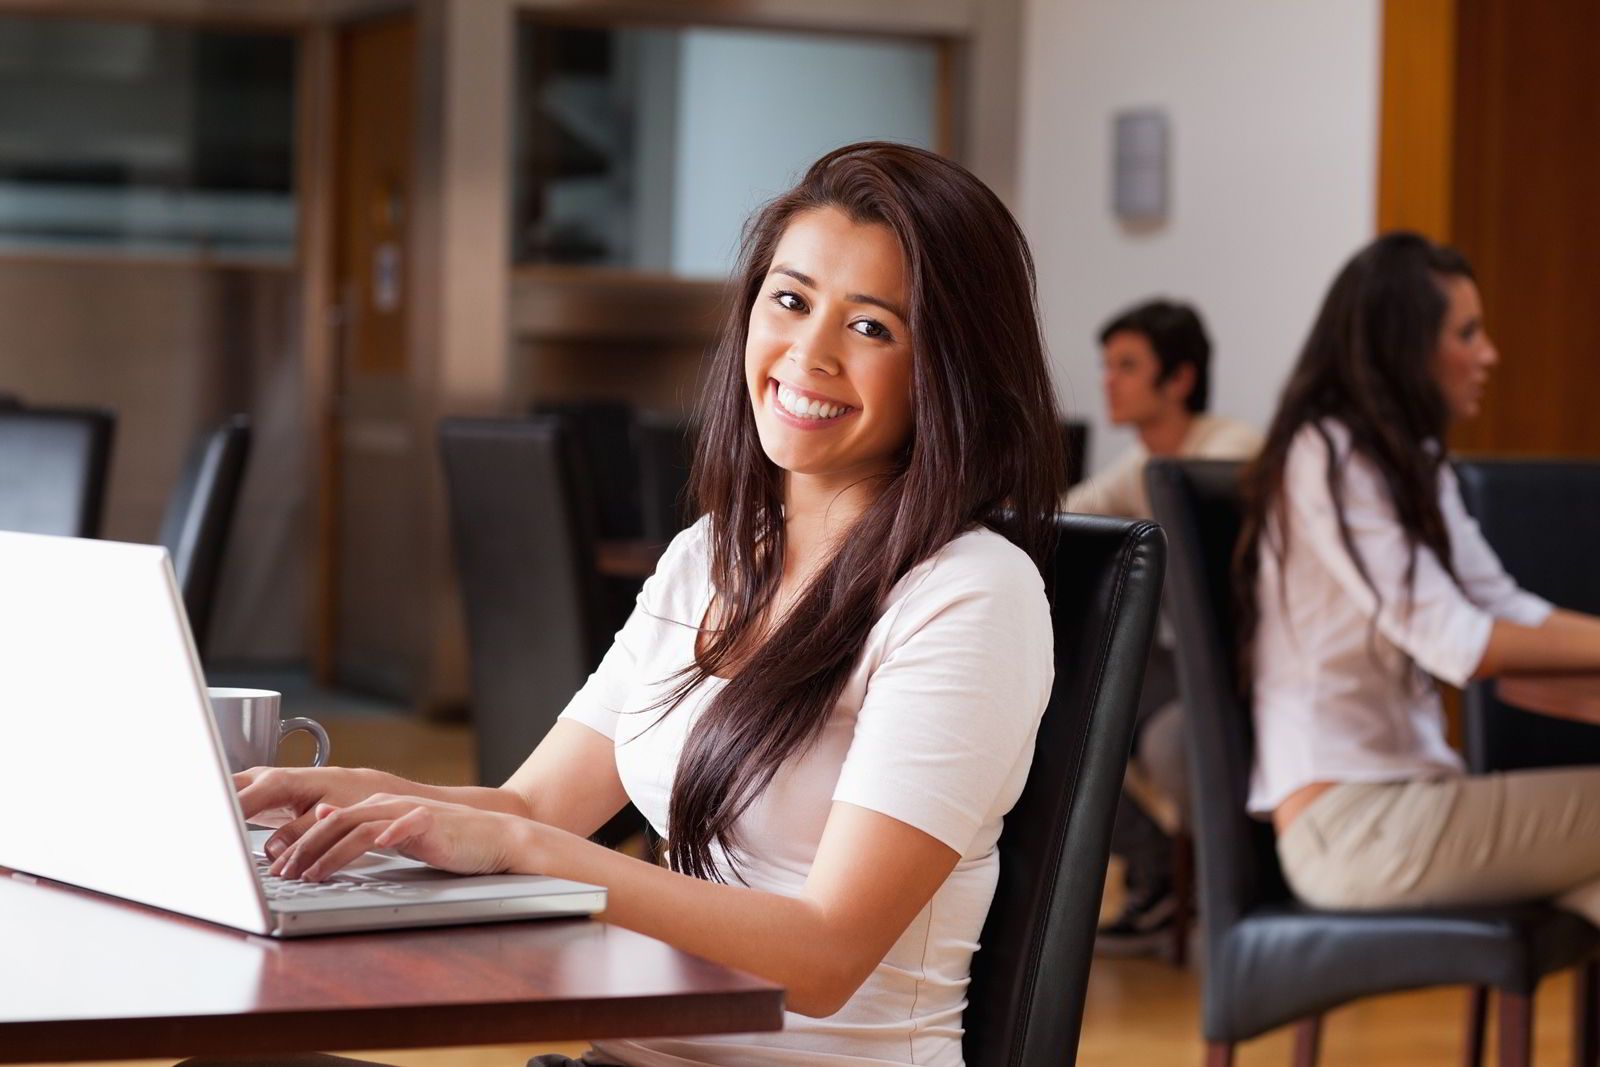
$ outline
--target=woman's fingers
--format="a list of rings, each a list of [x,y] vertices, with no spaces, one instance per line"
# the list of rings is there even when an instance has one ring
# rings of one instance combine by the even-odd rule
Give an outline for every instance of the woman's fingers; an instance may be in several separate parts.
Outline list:
[[[319,805],[303,817],[312,821],[309,827],[277,859],[269,870],[272,874],[287,878],[307,878],[312,867],[319,867],[319,876],[329,875],[372,847],[376,836],[393,820],[408,811],[415,802],[387,796],[375,796],[350,807],[338,808],[325,804]],[[373,821],[383,824],[372,831],[360,830],[360,846],[341,850],[338,864],[323,863],[323,858],[341,847],[341,842]]]
[[[393,820],[374,819],[358,823],[353,826],[314,862],[309,865],[298,877],[310,881],[319,881],[336,872],[374,847],[377,839]]]
[[[281,768],[253,768],[234,776],[234,782],[240,807],[245,818],[250,819],[276,809],[284,809],[292,814],[297,814],[309,807],[312,797],[306,796],[307,789],[301,786],[297,776],[285,773]]]
[[[431,813],[426,807],[418,806],[391,823],[375,840],[376,846],[382,848],[400,848],[408,841],[425,833],[432,823]]]
[[[307,830],[316,822],[315,811],[307,811],[279,827],[265,842],[263,848],[268,859],[275,860],[304,835]]]

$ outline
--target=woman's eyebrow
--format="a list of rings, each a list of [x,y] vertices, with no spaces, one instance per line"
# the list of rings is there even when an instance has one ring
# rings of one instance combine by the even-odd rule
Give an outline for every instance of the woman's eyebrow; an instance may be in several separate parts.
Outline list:
[[[863,303],[883,308],[904,322],[909,322],[904,311],[892,302],[868,294],[852,293],[845,296],[846,301],[852,303]],[[787,266],[777,266],[770,273],[789,276],[811,288],[818,288],[814,279],[802,272]]]

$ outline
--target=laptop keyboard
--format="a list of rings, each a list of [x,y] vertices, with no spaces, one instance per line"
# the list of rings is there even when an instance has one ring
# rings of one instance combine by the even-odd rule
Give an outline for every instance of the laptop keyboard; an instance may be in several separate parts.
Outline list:
[[[259,853],[254,856],[257,875],[268,900],[285,900],[303,897],[323,897],[354,894],[361,895],[377,892],[407,895],[415,892],[415,888],[395,882],[376,879],[357,879],[335,874],[324,882],[311,882],[298,879],[286,879],[269,874],[270,861]]]

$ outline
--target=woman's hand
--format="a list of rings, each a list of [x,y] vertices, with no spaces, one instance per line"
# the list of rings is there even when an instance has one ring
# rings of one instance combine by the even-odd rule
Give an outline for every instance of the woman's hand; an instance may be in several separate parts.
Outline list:
[[[313,809],[314,824],[274,862],[269,872],[280,877],[321,881],[374,848],[387,848],[441,870],[467,875],[500,873],[510,869],[517,854],[529,841],[530,821],[503,813],[418,797],[377,794],[344,808],[323,802]]]
[[[254,767],[234,775],[233,782],[244,818],[265,826],[277,825],[278,829],[263,846],[269,859],[276,859],[316,822],[315,809],[320,803],[346,807],[379,792],[403,792],[406,784],[403,780],[379,771],[340,767],[298,768]]]

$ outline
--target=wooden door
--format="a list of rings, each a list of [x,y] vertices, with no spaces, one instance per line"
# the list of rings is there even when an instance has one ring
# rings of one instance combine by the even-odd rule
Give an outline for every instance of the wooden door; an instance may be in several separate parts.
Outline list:
[[[333,443],[335,495],[326,596],[334,681],[406,701],[414,695],[423,614],[413,580],[419,532],[414,521],[421,467],[431,453],[417,431],[417,401],[409,362],[408,307],[412,294],[409,278],[416,32],[413,17],[404,15],[354,23],[341,31],[339,50],[334,290],[338,302]]]

